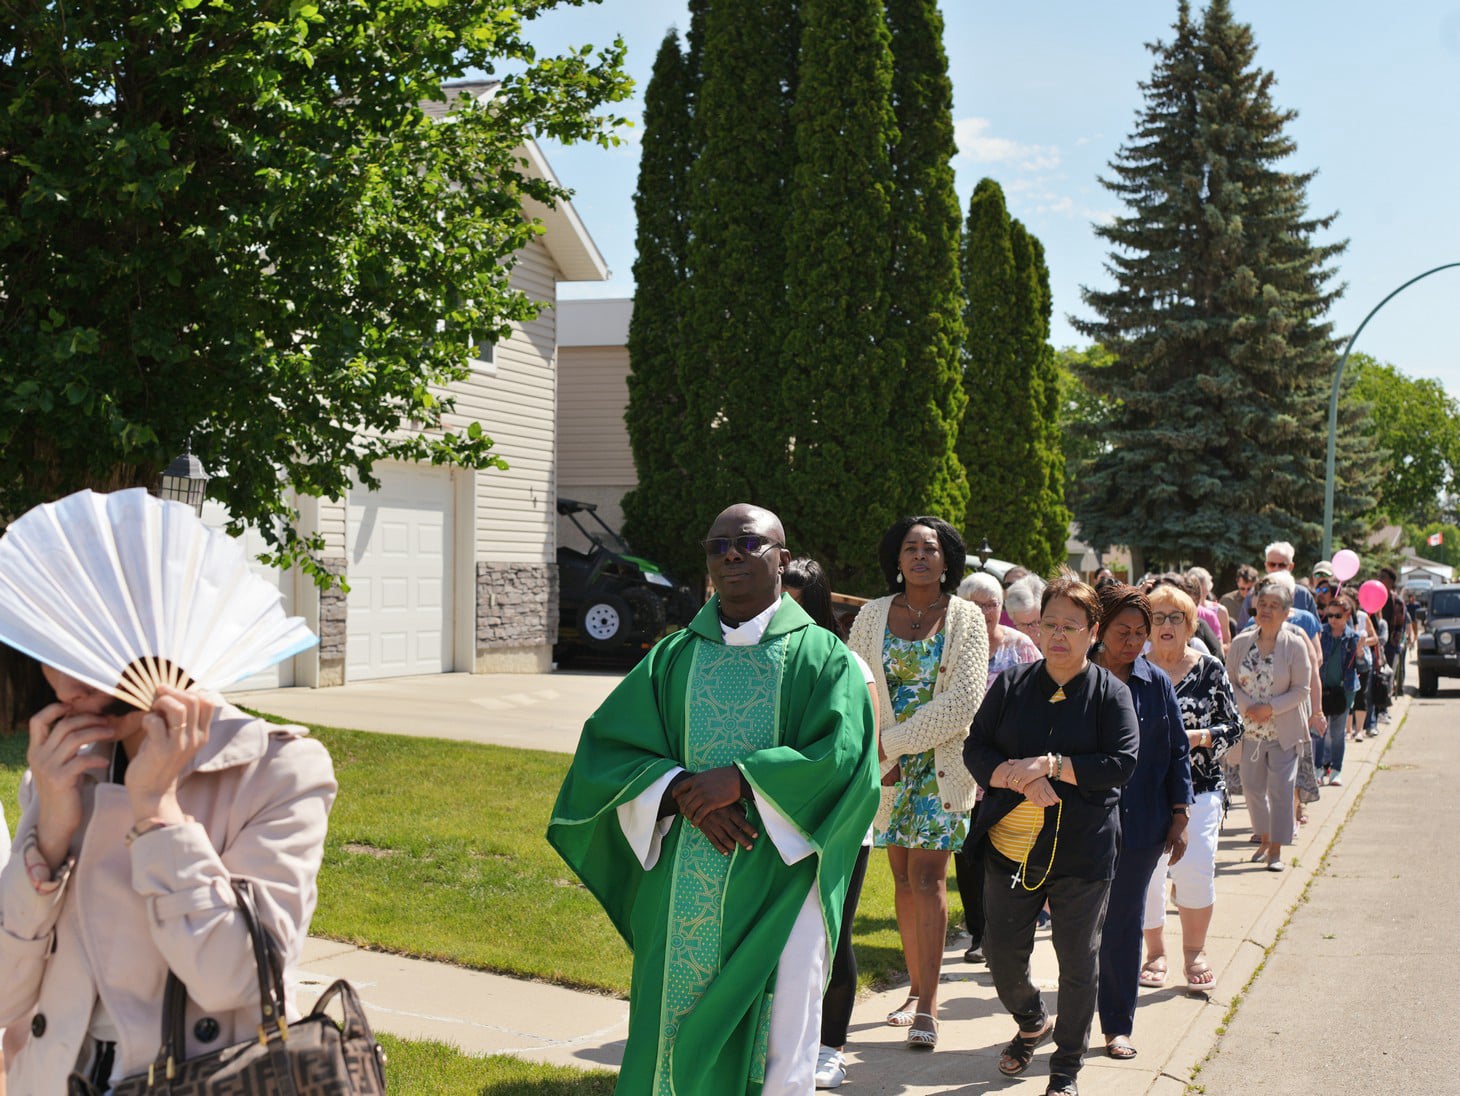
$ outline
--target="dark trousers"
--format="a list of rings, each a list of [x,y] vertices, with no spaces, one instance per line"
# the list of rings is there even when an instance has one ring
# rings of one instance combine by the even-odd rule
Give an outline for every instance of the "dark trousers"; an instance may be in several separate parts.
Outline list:
[[[1087,1046],[1097,1000],[1099,946],[1110,882],[1055,876],[1030,893],[1021,883],[1011,888],[1010,880],[1017,867],[985,842],[984,949],[998,996],[1022,1030],[1037,1030],[1047,1015],[1039,991],[1031,979],[1029,963],[1034,943],[1037,915],[1047,900],[1050,906],[1052,939],[1059,965],[1059,985],[1051,1073],[1078,1075]]]
[[[848,1029],[857,992],[857,965],[852,943],[852,922],[857,909],[868,863],[870,848],[864,845],[859,851],[844,900],[842,924],[831,966],[831,976],[823,998],[821,1037],[821,1045],[841,1048],[846,1043]]]
[[[980,946],[984,936],[984,891],[983,840],[970,838],[954,855],[957,888],[964,908],[966,928],[971,938],[971,946]],[[976,803],[970,818],[970,829],[974,824],[980,804]]]
[[[1163,851],[1162,844],[1148,849],[1121,849],[1115,876],[1112,881],[1100,946],[1098,1004],[1101,1028],[1106,1037],[1132,1034],[1137,999],[1143,937],[1144,906],[1148,884]]]

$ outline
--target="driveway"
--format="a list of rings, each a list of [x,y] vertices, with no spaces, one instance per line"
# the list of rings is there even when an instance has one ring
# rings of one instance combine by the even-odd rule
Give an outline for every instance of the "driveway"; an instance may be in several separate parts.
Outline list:
[[[345,728],[485,743],[566,753],[575,752],[582,724],[624,676],[618,672],[561,671],[547,674],[452,674],[382,679],[331,688],[312,689],[300,687],[228,694],[232,702],[291,721]]]

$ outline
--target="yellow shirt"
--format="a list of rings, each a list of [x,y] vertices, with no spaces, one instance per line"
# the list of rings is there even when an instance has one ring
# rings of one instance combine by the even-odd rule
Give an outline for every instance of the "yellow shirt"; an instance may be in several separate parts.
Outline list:
[[[1045,809],[1025,798],[1015,808],[992,825],[988,832],[989,841],[1001,855],[1016,863],[1022,863],[1043,828]]]

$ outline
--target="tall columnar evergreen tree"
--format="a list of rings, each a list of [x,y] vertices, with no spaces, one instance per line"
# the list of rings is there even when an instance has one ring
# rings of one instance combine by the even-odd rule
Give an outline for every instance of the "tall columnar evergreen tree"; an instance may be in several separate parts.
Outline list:
[[[795,106],[795,166],[789,197],[789,252],[786,272],[789,318],[781,359],[784,381],[779,395],[793,418],[781,506],[797,544],[830,564],[843,589],[876,590],[876,544],[898,509],[887,455],[905,443],[902,423],[894,421],[892,395],[900,379],[886,365],[882,349],[891,301],[888,286],[893,194],[890,151],[897,137],[891,104],[892,56],[881,0],[801,0],[801,61]]]
[[[958,454],[968,473],[970,500],[965,525],[966,535],[974,546],[986,536],[996,555],[1047,574],[1063,556],[1064,510],[1061,498],[1047,494],[1055,483],[1062,483],[1062,462],[1050,448],[1060,398],[1048,341],[1050,301],[1041,248],[1023,226],[1010,218],[1000,184],[986,177],[976,185],[966,223],[962,261],[967,298],[963,381],[969,400],[958,442]]]
[[[686,429],[675,458],[696,488],[695,500],[680,517],[675,533],[694,542],[721,507],[735,501],[750,501],[778,508],[788,428],[779,400],[780,359],[786,324],[786,269],[789,216],[786,176],[794,154],[790,110],[795,81],[796,27],[794,0],[718,0],[703,9],[703,35],[697,33],[700,73],[694,121],[699,150],[690,172],[687,198],[689,287],[683,301],[680,383],[686,403]]]
[[[1065,503],[1064,457],[1060,434],[1063,426],[1061,376],[1049,338],[1052,312],[1052,294],[1043,244],[1016,219],[1010,223],[1020,303],[1016,328],[1020,341],[1019,358],[1025,365],[1033,414],[1034,435],[1031,439],[1030,502],[1029,511],[1030,539],[1024,564],[1044,575],[1052,574],[1064,560],[1071,515]]]
[[[963,298],[959,261],[961,218],[951,161],[956,152],[952,118],[952,86],[943,45],[943,20],[936,0],[886,0],[886,16],[894,65],[892,96],[898,139],[892,150],[893,202],[896,213],[891,222],[892,258],[888,288],[890,307],[882,350],[885,369],[897,378],[892,395],[892,418],[901,431],[901,441],[885,454],[895,509],[939,515],[961,528],[968,500],[967,480],[957,453],[957,438],[966,403],[962,382]]]
[[[626,538],[637,548],[683,577],[696,576],[704,561],[680,525],[697,503],[698,489],[676,458],[689,442],[684,392],[680,382],[682,362],[681,334],[688,246],[687,205],[688,177],[695,153],[692,116],[693,72],[673,30],[663,40],[645,96],[644,130],[635,205],[637,220],[635,276],[636,302],[629,329],[629,401],[625,419],[639,482],[623,499]]]
[[[1346,244],[1314,242],[1337,215],[1310,216],[1305,195],[1312,173],[1291,173],[1280,166],[1296,149],[1284,130],[1295,114],[1272,103],[1273,75],[1256,67],[1252,29],[1233,20],[1227,0],[1213,0],[1198,26],[1181,2],[1171,42],[1152,45],[1156,61],[1134,132],[1119,152],[1104,185],[1125,203],[1127,212],[1096,231],[1113,246],[1109,264],[1115,288],[1083,291],[1098,319],[1076,324],[1115,354],[1115,362],[1089,375],[1100,393],[1119,396],[1108,449],[1095,459],[1076,497],[1076,513],[1086,540],[1125,544],[1163,562],[1192,561],[1214,568],[1250,559],[1271,539],[1290,539],[1311,559],[1321,535],[1327,395],[1336,348],[1325,316],[1337,295],[1329,265]],[[1348,422],[1342,439],[1337,512],[1356,515],[1373,507],[1372,486],[1380,467],[1369,441]]]

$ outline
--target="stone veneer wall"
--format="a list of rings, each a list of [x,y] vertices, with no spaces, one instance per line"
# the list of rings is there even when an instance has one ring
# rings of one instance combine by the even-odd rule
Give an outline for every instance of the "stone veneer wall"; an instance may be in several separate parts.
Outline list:
[[[320,592],[319,619],[319,686],[344,685],[344,670],[346,649],[347,593],[336,585]],[[346,576],[347,557],[325,557],[320,560],[321,567],[333,576],[342,577]]]
[[[556,566],[547,564],[497,563],[478,561],[476,576],[476,647],[479,652],[508,648],[519,649],[551,646],[557,641],[558,621],[558,579]]]

